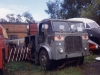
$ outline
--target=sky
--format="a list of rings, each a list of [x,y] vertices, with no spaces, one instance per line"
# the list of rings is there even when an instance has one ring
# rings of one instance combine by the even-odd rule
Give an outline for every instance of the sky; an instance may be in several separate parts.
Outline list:
[[[23,12],[28,11],[31,13],[34,19],[34,20],[39,21],[43,20],[41,19],[49,18],[49,16],[44,10],[48,9],[47,8],[46,2],[48,2],[48,0],[0,0],[0,18],[6,18],[6,14],[11,14],[9,13],[17,14],[21,14],[22,16]]]

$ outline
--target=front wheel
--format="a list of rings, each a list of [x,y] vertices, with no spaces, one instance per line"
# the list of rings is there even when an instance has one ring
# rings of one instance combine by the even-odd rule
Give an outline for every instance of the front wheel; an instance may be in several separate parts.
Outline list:
[[[52,63],[50,59],[49,58],[48,54],[46,50],[41,50],[39,54],[39,60],[40,64],[43,69],[50,70],[52,67]]]
[[[79,65],[82,65],[84,62],[84,57],[85,56],[79,58]]]
[[[4,75],[4,72],[1,68],[0,71],[0,75]]]

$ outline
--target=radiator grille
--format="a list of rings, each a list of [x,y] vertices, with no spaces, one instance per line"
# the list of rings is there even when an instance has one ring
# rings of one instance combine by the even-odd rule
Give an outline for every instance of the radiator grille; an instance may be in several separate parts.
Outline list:
[[[67,36],[65,39],[65,41],[66,53],[73,53],[78,52],[82,50],[82,40],[81,36]]]

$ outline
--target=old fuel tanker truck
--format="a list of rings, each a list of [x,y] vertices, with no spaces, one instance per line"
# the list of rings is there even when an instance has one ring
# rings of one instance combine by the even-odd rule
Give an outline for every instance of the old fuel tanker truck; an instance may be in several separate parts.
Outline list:
[[[40,63],[40,65],[41,65],[43,69],[51,69],[53,64],[54,64],[53,61],[68,59],[72,58],[74,59],[78,58],[77,60],[80,65],[83,64],[84,60],[84,56],[87,56],[89,53],[88,38],[88,34],[86,32],[78,33],[73,33],[72,29],[68,22],[66,20],[56,19],[46,19],[42,20],[39,24],[40,25],[35,24],[30,24],[29,27],[30,36],[29,34],[26,38],[25,36],[25,47],[29,47],[30,48],[30,52],[31,56],[30,55],[31,60],[35,61],[35,63]],[[83,25],[85,24],[82,22],[77,23]],[[33,25],[34,29],[32,29],[32,25]],[[38,31],[36,28],[38,25]],[[78,29],[81,30],[83,29]]]

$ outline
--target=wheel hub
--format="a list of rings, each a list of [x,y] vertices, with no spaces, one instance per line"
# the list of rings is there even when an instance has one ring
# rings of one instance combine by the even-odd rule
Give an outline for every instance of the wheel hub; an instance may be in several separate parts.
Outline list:
[[[41,62],[43,65],[44,67],[46,64],[47,60],[45,56],[43,55],[42,54]]]

